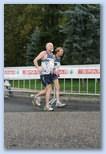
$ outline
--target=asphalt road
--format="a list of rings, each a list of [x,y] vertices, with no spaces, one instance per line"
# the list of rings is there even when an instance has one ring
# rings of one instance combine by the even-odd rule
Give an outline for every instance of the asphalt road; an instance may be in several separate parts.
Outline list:
[[[14,96],[15,97],[5,98],[4,103],[4,111],[7,112],[31,112],[44,111],[44,100],[42,100],[41,105],[40,107],[36,106],[34,107],[32,104],[32,98],[28,97],[24,97]],[[62,101],[62,102],[66,103],[66,106],[63,108],[56,108],[54,103],[54,106],[53,104],[54,110],[55,111],[64,111],[62,112],[67,111],[99,111],[100,109],[100,104],[99,99],[97,100],[93,100],[93,101],[89,99],[85,100],[81,99],[71,99],[71,96],[69,100],[68,98],[67,100],[63,98]]]
[[[4,116],[4,147],[7,149],[25,150],[46,149],[50,149],[54,150],[57,149],[80,150],[78,149],[85,150],[99,150],[101,149],[102,139],[101,128],[102,124],[101,123],[101,119],[100,104],[99,99],[95,100],[95,99],[91,101],[91,99],[64,99],[64,98],[61,100],[67,104],[67,106],[63,108],[54,108],[54,112],[48,112],[43,110],[44,104],[44,100],[42,100],[42,107],[33,107],[31,103],[31,98],[21,97],[15,97],[15,96],[4,100],[4,111],[5,109]]]

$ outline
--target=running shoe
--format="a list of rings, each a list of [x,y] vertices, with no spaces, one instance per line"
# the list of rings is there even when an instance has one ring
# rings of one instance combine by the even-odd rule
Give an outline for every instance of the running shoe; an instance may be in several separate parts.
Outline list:
[[[47,106],[45,106],[44,109],[46,111],[53,111],[54,109],[49,105]]]
[[[36,95],[33,94],[31,94],[30,97],[32,98]]]
[[[63,107],[67,105],[65,103],[57,102],[56,103],[56,107]]]
[[[40,97],[37,97],[35,96],[32,101],[32,103],[35,107],[35,105],[40,106],[41,105],[40,102]]]

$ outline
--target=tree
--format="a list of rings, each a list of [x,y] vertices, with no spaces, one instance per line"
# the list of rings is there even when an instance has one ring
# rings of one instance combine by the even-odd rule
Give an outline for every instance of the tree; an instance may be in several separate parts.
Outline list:
[[[25,63],[24,58],[23,60],[24,54],[23,50],[23,45],[24,39],[23,41],[20,37],[20,26],[18,18],[19,20],[19,14],[22,14],[24,10],[25,6],[24,4],[23,7],[18,6],[20,5],[15,5],[11,4],[13,5],[5,5],[4,8],[4,40],[5,46],[4,46],[5,66],[18,66]]]
[[[40,23],[41,23],[40,25],[38,21],[39,27],[39,34],[35,32],[34,32],[32,37],[32,34],[29,40],[31,41],[28,41],[27,50],[27,65],[29,64],[31,65],[32,63],[32,59],[35,58],[33,57],[39,53],[37,52],[39,52],[45,49],[45,44],[48,42],[54,42],[52,43],[56,46],[54,47],[61,45],[63,42],[64,38],[62,36],[61,38],[60,28],[59,23],[60,25],[61,18],[63,18],[60,13],[60,10],[64,8],[64,5],[51,5],[47,4],[49,5],[40,5]]]
[[[60,32],[61,24],[64,24],[62,23],[63,19],[63,15],[62,17],[60,12],[63,10],[67,10],[66,9],[68,5],[61,5],[55,4],[53,5],[49,4],[47,5],[43,5],[42,8],[42,12],[41,27],[41,43],[44,47],[45,43],[49,42],[47,41],[51,42],[49,41],[54,42],[52,43],[56,46],[54,47],[62,45],[63,43],[64,38],[62,36]]]
[[[65,34],[65,38],[64,45],[65,53],[64,60],[65,64],[87,64],[96,63],[100,63],[100,54],[99,56],[100,50],[100,13],[100,9],[99,5],[84,5],[80,4],[82,5],[73,5],[73,9],[71,6],[70,10],[64,12],[64,14],[67,18],[67,20],[65,25],[63,28],[63,33]]]
[[[32,65],[32,60],[40,51],[44,49],[46,43],[49,41],[53,42],[55,47],[60,46],[64,46],[65,54],[63,60],[63,64],[76,64],[95,63],[99,63],[100,57],[100,50],[99,52],[100,44],[100,9],[99,5],[88,5],[90,4],[83,5],[55,4],[39,4],[41,5],[33,4],[5,4],[4,7],[4,54],[5,66],[17,66]]]
[[[34,54],[39,52],[39,46],[40,42],[39,44],[40,40],[40,34],[38,30],[34,30],[34,31],[31,36],[29,43],[27,45],[26,61],[26,65],[29,65],[27,66],[33,65],[33,60],[35,56],[36,55]]]

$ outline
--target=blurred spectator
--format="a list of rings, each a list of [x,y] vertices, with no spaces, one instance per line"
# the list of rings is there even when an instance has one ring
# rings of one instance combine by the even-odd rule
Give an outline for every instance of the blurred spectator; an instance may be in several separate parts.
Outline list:
[[[5,97],[12,96],[12,94],[11,85],[8,80],[4,80],[4,87],[5,93]]]

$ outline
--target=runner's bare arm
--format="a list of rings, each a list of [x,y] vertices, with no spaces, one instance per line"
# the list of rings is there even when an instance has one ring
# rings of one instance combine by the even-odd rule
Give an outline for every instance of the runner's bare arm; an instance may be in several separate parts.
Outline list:
[[[39,52],[41,53],[39,54],[38,55],[33,61],[34,65],[38,68],[36,69],[39,69],[38,61],[42,59],[44,57],[45,53],[45,51],[41,51],[43,52]]]

